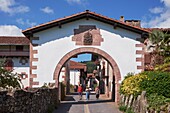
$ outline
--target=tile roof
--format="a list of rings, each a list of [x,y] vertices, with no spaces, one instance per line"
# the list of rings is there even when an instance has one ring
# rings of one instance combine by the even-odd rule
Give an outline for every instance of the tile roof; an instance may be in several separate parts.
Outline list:
[[[74,65],[79,66],[86,66],[86,64],[74,61],[70,60],[70,66],[76,66]]]
[[[29,45],[30,42],[28,38],[24,37],[8,36],[0,36],[0,45]]]
[[[81,63],[70,60],[70,69],[85,69],[86,68],[86,64]]]
[[[104,22],[110,24],[114,26],[121,27],[125,29],[131,30],[132,31],[137,32],[142,34],[143,32],[147,33],[151,32],[148,30],[143,28],[130,25],[124,22],[107,17],[88,10],[86,10],[86,11],[71,15],[72,16],[67,16],[63,18],[58,19],[42,24],[41,24],[37,26],[32,27],[22,31],[25,35],[30,35],[32,33],[38,32],[49,28],[57,26],[61,26],[63,24],[74,21],[79,19],[86,18],[92,18],[96,20]]]
[[[154,30],[160,30],[164,32],[170,32],[170,28],[143,28],[151,32]]]

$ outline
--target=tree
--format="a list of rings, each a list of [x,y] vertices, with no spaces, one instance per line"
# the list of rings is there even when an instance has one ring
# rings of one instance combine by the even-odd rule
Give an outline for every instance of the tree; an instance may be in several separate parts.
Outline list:
[[[153,59],[151,63],[154,66],[158,64],[164,63],[162,62],[163,60],[163,58],[170,56],[170,34],[165,33],[159,30],[153,30],[152,33],[149,34],[149,42],[151,43],[148,47],[149,50],[151,50],[151,54]]]
[[[154,70],[157,71],[159,71],[170,72],[170,57],[166,57],[164,60],[164,63],[160,65],[157,65]]]
[[[87,66],[87,73],[93,73],[93,71],[97,69],[97,68],[96,64],[92,61],[83,61],[85,62],[80,62],[86,64]]]
[[[4,61],[1,61],[0,64],[0,88],[6,89],[13,88],[21,88],[21,81],[17,73],[13,74],[15,73],[12,73],[12,71],[9,71],[4,68]]]

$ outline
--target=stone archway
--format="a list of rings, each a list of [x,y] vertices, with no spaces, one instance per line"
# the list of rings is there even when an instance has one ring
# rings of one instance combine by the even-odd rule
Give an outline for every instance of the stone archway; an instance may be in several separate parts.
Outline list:
[[[55,84],[57,88],[59,84],[59,77],[60,71],[65,62],[69,60],[72,56],[82,53],[95,53],[100,55],[106,59],[111,65],[114,71],[115,79],[115,102],[118,102],[119,100],[119,89],[120,85],[119,81],[121,80],[121,76],[119,68],[117,64],[113,58],[108,54],[102,50],[98,49],[99,48],[89,47],[81,47],[83,48],[78,48],[73,50],[68,53],[60,60],[55,69],[53,77],[53,79],[56,81]]]

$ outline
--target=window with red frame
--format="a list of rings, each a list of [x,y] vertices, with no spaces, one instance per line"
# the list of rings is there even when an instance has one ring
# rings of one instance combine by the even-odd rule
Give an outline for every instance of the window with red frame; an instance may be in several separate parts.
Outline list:
[[[13,67],[13,63],[12,59],[6,59],[4,68],[9,71],[12,71]]]

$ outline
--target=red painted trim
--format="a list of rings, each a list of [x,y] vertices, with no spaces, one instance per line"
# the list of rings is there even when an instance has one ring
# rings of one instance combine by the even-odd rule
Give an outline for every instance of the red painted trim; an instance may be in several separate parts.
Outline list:
[[[39,82],[33,82],[32,85],[39,85]]]
[[[37,78],[37,74],[32,74],[31,73],[30,78]]]
[[[33,58],[32,61],[38,61],[38,58]]]
[[[34,39],[35,40],[39,40],[39,37],[31,37],[30,40],[30,87],[32,87],[34,85],[39,85],[39,82],[35,82],[34,79],[35,78],[37,78],[37,74],[32,74],[32,70],[36,70],[37,68],[37,66],[33,66],[32,63],[34,61],[38,61],[38,58],[34,58],[34,54],[38,54],[38,50],[33,50],[33,47],[38,45],[39,44],[34,44],[32,43]]]
[[[38,52],[38,50],[32,50],[32,54],[37,54]]]
[[[142,50],[136,50],[136,54],[144,54],[144,51]]]
[[[138,44],[135,45],[136,49],[138,47],[142,48],[142,50],[136,50],[136,54],[142,55],[141,56],[141,57],[136,58],[136,62],[141,62],[141,65],[139,65],[138,64],[137,69],[143,70],[141,71],[144,71],[144,44],[142,43]]]
[[[143,71],[143,66],[137,66],[137,69],[142,69]]]
[[[142,47],[143,49],[144,45],[145,44],[140,43],[142,44],[136,44],[135,47]]]
[[[142,62],[143,60],[143,58],[136,58],[136,62]]]
[[[35,70],[37,69],[37,66],[32,66],[31,68]]]

